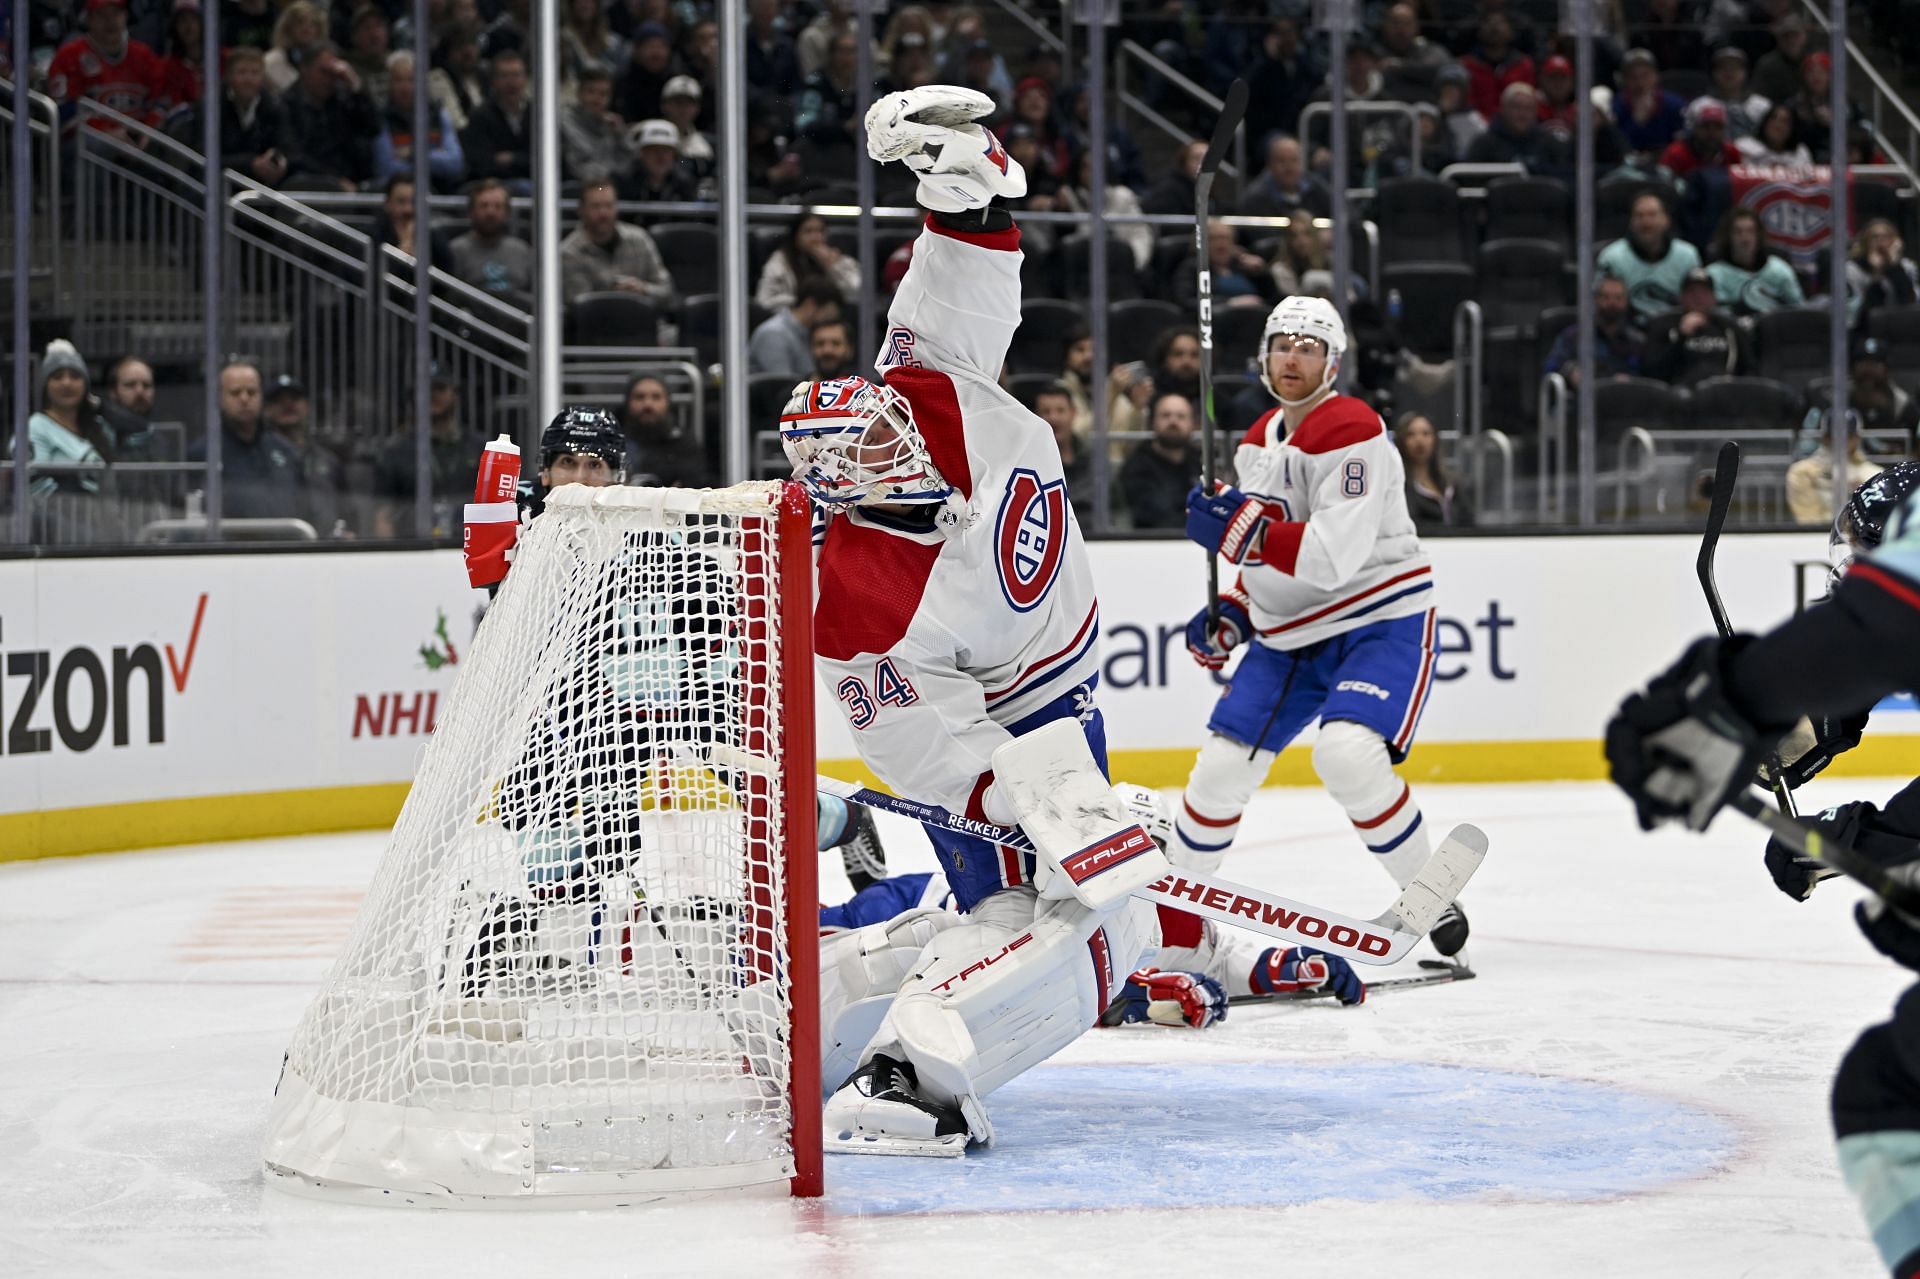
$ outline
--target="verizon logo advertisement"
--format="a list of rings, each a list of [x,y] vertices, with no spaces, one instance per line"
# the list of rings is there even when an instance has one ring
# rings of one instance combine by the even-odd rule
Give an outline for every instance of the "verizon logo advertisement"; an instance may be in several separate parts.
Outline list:
[[[166,741],[167,697],[186,694],[210,597],[202,591],[191,609],[191,621],[178,648],[170,641],[159,648],[149,642],[107,645],[77,644],[60,652],[45,648],[17,648],[7,645],[7,617],[0,612],[0,721],[6,725],[0,740],[0,755],[26,756],[59,750],[80,755],[104,744],[114,747],[157,746]]]

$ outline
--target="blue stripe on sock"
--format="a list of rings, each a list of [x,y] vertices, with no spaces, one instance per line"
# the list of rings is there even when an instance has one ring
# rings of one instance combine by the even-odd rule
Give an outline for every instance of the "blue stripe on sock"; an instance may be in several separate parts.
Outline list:
[[[1367,844],[1368,849],[1374,853],[1381,854],[1393,851],[1409,837],[1413,832],[1419,828],[1423,820],[1423,814],[1416,812],[1415,820],[1406,830],[1390,841],[1382,845]]]
[[[1194,851],[1207,852],[1216,852],[1223,851],[1230,847],[1233,841],[1231,838],[1225,841],[1215,844],[1205,844],[1196,842],[1189,838],[1184,830],[1179,830],[1178,833],[1182,843]]]

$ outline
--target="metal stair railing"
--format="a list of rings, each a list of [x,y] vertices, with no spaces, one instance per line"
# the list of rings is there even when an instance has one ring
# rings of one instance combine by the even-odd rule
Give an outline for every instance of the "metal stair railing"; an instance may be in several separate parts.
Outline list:
[[[1159,76],[1217,115],[1224,106],[1223,100],[1177,70],[1137,42],[1129,39],[1120,41],[1114,64],[1114,97],[1124,111],[1129,111],[1182,146],[1199,139],[1165,117],[1129,88],[1128,64],[1130,60]],[[1231,148],[1232,160],[1221,162],[1220,173],[1237,181],[1247,174],[1246,129],[1244,120],[1236,127]]]
[[[33,182],[36,224],[32,234],[33,260],[38,264],[31,273],[35,278],[50,278],[57,296],[65,280],[62,275],[64,191],[62,178],[61,131],[58,103],[46,95],[29,90],[29,132],[32,172],[44,179]],[[0,76],[0,124],[12,128],[14,83]],[[11,189],[11,145],[0,148],[0,188]],[[0,229],[0,249],[10,265],[12,240],[15,230],[9,218],[5,227]]]

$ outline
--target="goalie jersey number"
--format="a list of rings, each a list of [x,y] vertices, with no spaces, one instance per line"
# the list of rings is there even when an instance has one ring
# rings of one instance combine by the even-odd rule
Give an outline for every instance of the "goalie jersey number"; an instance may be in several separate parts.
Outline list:
[[[1029,612],[1045,598],[1057,575],[1066,549],[1069,507],[1063,478],[1043,483],[1035,471],[1023,468],[1012,473],[997,519],[995,531],[996,566],[1004,596],[1016,612]]]

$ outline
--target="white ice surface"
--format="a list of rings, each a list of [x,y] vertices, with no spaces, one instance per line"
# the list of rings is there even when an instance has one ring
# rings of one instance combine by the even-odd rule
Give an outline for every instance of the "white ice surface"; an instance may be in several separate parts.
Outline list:
[[[961,1162],[830,1158],[824,1201],[717,1198],[602,1213],[423,1212],[314,1203],[263,1186],[258,1145],[283,1046],[346,931],[384,841],[377,834],[293,839],[4,865],[0,878],[0,1274],[589,1276],[994,1274],[1588,1276],[1872,1276],[1879,1267],[1834,1166],[1826,1118],[1827,1085],[1841,1053],[1909,981],[1853,931],[1844,881],[1799,906],[1774,891],[1760,863],[1761,837],[1734,815],[1705,837],[1638,834],[1618,793],[1597,784],[1419,788],[1437,830],[1468,819],[1487,829],[1493,849],[1468,894],[1477,982],[1384,995],[1350,1011],[1327,1003],[1243,1010],[1204,1034],[1148,1027],[1094,1032],[991,1100],[1002,1145]],[[1307,789],[1262,792],[1225,874],[1351,913],[1374,914],[1393,894],[1328,799]],[[881,819],[896,868],[931,868],[930,853],[908,826]],[[1892,782],[1818,783],[1806,803],[1891,794]],[[838,870],[823,861],[824,892],[845,891]]]

